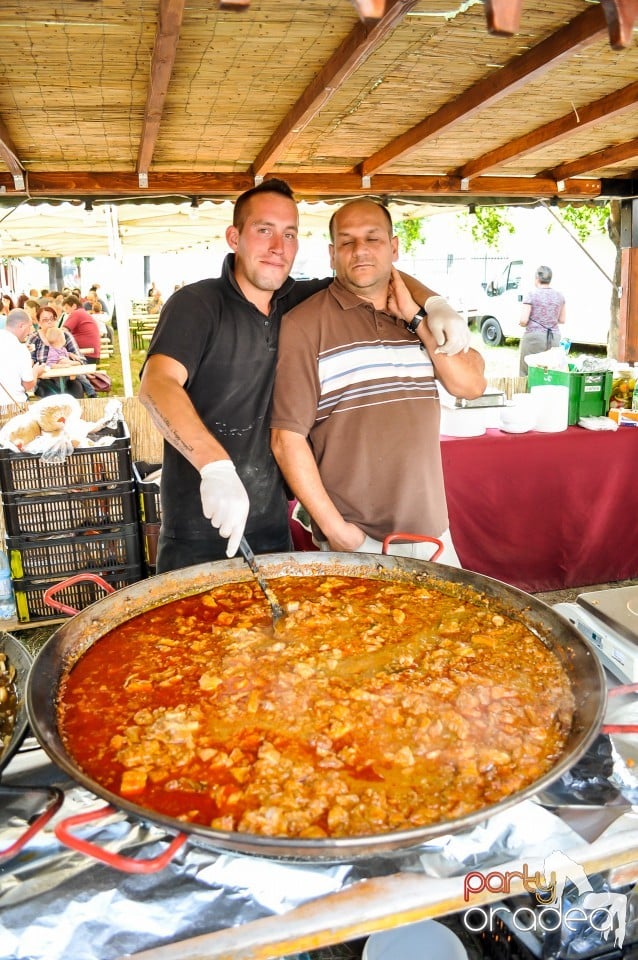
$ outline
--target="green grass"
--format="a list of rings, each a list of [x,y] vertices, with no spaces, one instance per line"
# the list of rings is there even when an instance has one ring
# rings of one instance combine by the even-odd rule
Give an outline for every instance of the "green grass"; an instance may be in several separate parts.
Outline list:
[[[111,396],[124,397],[124,390],[121,357],[119,347],[119,340],[117,331],[116,330],[114,341],[114,355],[107,360],[100,361],[99,367],[107,372],[111,378],[112,382]],[[133,391],[135,397],[139,392],[139,375],[147,353],[143,350],[131,350],[130,359],[130,363]]]

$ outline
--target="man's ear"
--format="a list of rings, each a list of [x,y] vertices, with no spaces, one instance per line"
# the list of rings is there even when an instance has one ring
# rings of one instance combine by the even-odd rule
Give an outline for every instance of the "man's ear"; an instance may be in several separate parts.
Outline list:
[[[230,225],[232,226],[227,227],[225,234],[227,242],[230,248],[235,252],[236,252],[238,246],[239,234],[239,230],[234,225]]]
[[[391,237],[392,262],[396,262],[399,258],[399,240],[396,235]]]
[[[334,245],[330,242],[329,247],[330,266],[333,271],[334,271],[335,267],[334,260],[334,249],[335,251]]]

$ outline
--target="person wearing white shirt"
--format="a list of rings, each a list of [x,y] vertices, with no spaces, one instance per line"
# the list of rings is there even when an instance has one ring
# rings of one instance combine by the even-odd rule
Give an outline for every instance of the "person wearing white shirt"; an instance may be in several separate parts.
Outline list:
[[[5,329],[0,329],[0,405],[19,404],[28,401],[27,392],[33,389],[39,375],[46,369],[43,364],[33,364],[26,342],[33,329],[33,322],[26,311],[17,308],[10,311],[7,316]]]

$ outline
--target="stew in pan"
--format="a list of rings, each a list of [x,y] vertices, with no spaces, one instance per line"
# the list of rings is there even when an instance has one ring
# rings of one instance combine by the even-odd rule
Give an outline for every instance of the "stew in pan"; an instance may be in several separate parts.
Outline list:
[[[180,598],[131,618],[95,642],[62,678],[58,700],[58,724],[64,745],[81,769],[106,789],[141,806],[181,820],[230,831],[298,838],[361,836],[449,820],[494,803],[532,783],[553,766],[569,734],[574,704],[569,680],[557,657],[525,624],[445,582],[415,583],[350,576],[284,576],[277,579],[277,595],[287,614],[273,629],[270,611],[255,581],[223,584],[199,595]]]

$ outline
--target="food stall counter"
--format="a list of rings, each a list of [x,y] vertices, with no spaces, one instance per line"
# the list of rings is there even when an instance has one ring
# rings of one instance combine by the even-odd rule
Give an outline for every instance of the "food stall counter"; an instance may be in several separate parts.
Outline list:
[[[502,581],[531,593],[638,578],[638,542],[633,535],[633,518],[638,511],[638,429],[624,426],[615,431],[596,431],[573,426],[562,432],[510,434],[492,428],[476,438],[442,438],[441,448],[451,532],[461,562],[464,568]]]

